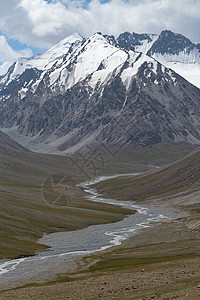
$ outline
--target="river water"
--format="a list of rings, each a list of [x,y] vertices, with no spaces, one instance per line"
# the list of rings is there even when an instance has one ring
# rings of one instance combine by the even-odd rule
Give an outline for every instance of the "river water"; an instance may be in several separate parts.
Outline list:
[[[104,198],[93,189],[90,185],[112,178],[138,175],[138,173],[134,173],[130,174],[124,174],[109,176],[99,177],[92,181],[86,182],[79,185],[88,193],[88,200],[95,201],[117,205],[127,208],[137,210],[135,214],[130,215],[121,221],[114,223],[90,226],[84,229],[76,231],[56,233],[46,235],[38,241],[51,247],[48,249],[35,255],[35,256],[17,259],[0,261],[0,290],[12,288],[29,283],[34,283],[44,281],[48,281],[56,279],[56,273],[63,273],[70,269],[72,262],[72,258],[82,257],[95,252],[104,250],[113,246],[119,245],[125,240],[138,233],[143,229],[152,226],[157,222],[167,218],[173,219],[178,217],[179,215],[172,210],[167,209],[163,211],[163,208],[155,207],[143,207],[127,201],[119,201]]]

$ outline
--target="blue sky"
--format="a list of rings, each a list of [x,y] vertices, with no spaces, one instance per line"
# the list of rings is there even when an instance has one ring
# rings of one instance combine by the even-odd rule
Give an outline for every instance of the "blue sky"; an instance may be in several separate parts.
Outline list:
[[[0,64],[6,64],[15,61],[18,57],[23,56],[29,57],[34,54],[40,53],[54,45],[62,39],[76,31],[86,38],[95,32],[100,31],[105,34],[112,34],[116,36],[125,31],[134,32],[159,33],[165,29],[169,29],[175,32],[179,32],[188,37],[194,42],[200,42],[199,27],[200,29],[200,20],[199,16],[200,8],[200,0],[99,0],[8,0],[10,1],[0,0]]]
[[[27,48],[27,45],[25,43],[21,43],[21,42],[15,39],[11,39],[7,38],[7,41],[10,47],[16,51],[19,51]],[[33,51],[31,52],[35,55],[36,54],[42,53],[40,52],[45,51],[45,48],[34,47],[30,47],[30,49]],[[1,31],[0,33],[1,35]]]

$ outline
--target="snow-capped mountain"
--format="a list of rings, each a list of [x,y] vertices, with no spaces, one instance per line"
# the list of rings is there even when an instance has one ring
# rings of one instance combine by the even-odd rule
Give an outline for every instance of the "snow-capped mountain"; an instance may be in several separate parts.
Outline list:
[[[76,32],[75,34],[68,37],[63,40],[53,47],[51,48],[46,52],[40,55],[37,55],[31,58],[21,58],[16,61],[11,67],[8,71],[6,75],[0,77],[0,84],[3,84],[8,85],[11,81],[24,72],[29,69],[36,69],[40,71],[45,71],[51,68],[55,62],[55,61],[59,61],[59,59],[66,55],[70,48],[73,43],[75,48],[76,44],[77,43],[78,43],[84,39],[78,34]]]
[[[98,144],[107,148],[116,150],[122,147],[134,149],[163,142],[187,142],[195,144],[200,144],[200,90],[173,71],[162,64],[153,56],[161,49],[158,36],[152,35],[121,35],[117,40],[112,36],[103,36],[99,32],[87,39],[84,39],[76,34],[65,39],[45,53],[30,59],[19,59],[0,80],[0,127],[12,137],[34,150],[46,152],[52,152],[61,151],[67,153],[71,153],[81,149],[86,145],[94,145]]]
[[[144,34],[129,33],[127,32],[120,35],[117,40],[120,46],[125,49],[129,49],[147,54],[149,56],[154,58],[162,64],[168,68],[172,69],[186,79],[191,83],[200,88],[200,44],[195,45],[187,38],[180,34],[166,30],[162,31],[160,35]]]

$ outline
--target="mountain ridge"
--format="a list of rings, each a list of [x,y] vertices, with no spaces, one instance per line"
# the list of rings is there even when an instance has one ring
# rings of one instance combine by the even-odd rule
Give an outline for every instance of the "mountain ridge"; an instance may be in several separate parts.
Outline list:
[[[169,30],[163,30],[160,35],[148,34],[142,34],[130,33],[126,32],[120,35],[117,40],[120,46],[132,50],[144,53],[154,58],[162,64],[169,68],[173,69],[177,73],[182,76],[191,83],[200,88],[200,49],[199,44],[192,43],[189,39],[182,35],[178,33],[174,33]]]
[[[1,99],[0,112],[1,119],[0,124],[2,130],[12,128],[24,137],[37,138],[40,143],[44,143],[60,150],[64,153],[80,150],[83,146],[96,143],[96,139],[113,149],[117,148],[119,144],[127,147],[136,149],[162,142],[186,142],[199,145],[200,137],[199,117],[200,113],[200,90],[192,85],[171,69],[167,68],[155,58],[143,53],[119,47],[119,41],[115,40],[113,36],[105,36],[100,33],[96,33],[88,39],[82,39],[78,34],[67,38],[49,50],[56,59],[52,60],[49,65],[42,70],[30,67],[10,81],[7,76],[8,81],[1,86],[0,95]],[[144,38],[151,43],[155,43],[160,37],[144,35],[135,35],[138,41]],[[57,48],[62,50],[62,55],[56,53]],[[147,53],[150,46],[145,45]],[[162,35],[166,38],[166,33]]]

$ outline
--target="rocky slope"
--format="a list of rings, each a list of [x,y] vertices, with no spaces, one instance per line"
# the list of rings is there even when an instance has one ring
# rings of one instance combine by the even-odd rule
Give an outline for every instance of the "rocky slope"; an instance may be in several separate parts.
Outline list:
[[[133,37],[136,45],[121,44],[120,39],[116,40],[111,36],[104,36],[97,32],[92,37],[85,39],[76,34],[65,39],[44,54],[30,59],[21,59],[13,65],[5,76],[1,77],[0,84],[0,125],[3,130],[17,139],[17,135],[21,143],[37,151],[74,153],[88,145],[102,147],[106,151],[119,151],[126,148],[135,149],[159,143],[184,142],[199,144],[200,140],[200,90],[191,84],[172,70],[160,63],[153,57],[157,50],[162,48],[159,43],[160,37],[144,35],[137,35],[137,39]],[[141,41],[146,40],[144,53],[141,47]]]

